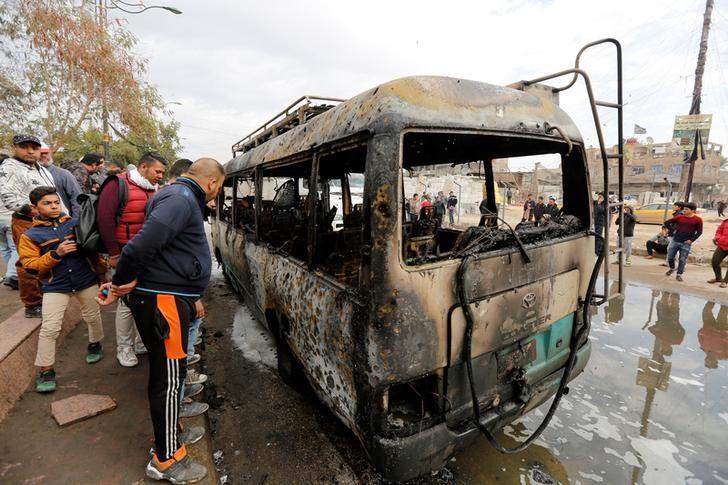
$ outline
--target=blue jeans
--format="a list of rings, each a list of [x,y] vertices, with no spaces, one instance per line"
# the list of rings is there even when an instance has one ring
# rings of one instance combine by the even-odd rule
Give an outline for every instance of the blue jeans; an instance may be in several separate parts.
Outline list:
[[[187,351],[188,357],[194,355],[194,343],[197,337],[199,329],[202,323],[202,318],[196,318],[190,322],[189,329],[189,333]]]
[[[691,249],[691,245],[686,243],[677,241],[673,239],[668,248],[667,258],[669,266],[671,270],[675,268],[675,257],[678,252],[679,254],[679,258],[677,272],[678,275],[682,275],[684,272],[688,257]]]
[[[202,318],[196,318],[189,323],[187,354],[189,358],[191,356],[194,354],[194,343],[197,337],[200,325],[202,324]],[[180,391],[180,402],[184,396],[184,392],[186,386],[183,380]]]
[[[10,279],[17,279],[16,263],[18,260],[18,254],[12,237],[11,224],[11,219],[9,218],[0,218],[0,253],[6,265],[6,271],[5,278]]]

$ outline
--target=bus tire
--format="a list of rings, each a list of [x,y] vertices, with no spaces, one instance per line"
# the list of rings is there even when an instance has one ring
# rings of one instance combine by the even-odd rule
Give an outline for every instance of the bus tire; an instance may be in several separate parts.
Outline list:
[[[278,372],[283,382],[301,394],[306,395],[310,394],[310,387],[303,368],[291,351],[286,341],[284,336],[281,335],[277,340],[277,364]]]

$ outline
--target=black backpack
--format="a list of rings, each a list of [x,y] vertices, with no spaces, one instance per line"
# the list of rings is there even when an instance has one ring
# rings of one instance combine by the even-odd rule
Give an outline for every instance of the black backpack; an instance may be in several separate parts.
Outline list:
[[[81,250],[89,252],[106,252],[98,228],[96,218],[97,206],[99,195],[82,193],[77,196],[77,200],[79,204],[79,211],[75,228],[76,243]],[[108,176],[99,189],[97,194],[101,194],[106,185],[114,178],[118,179],[119,183],[118,190],[119,206],[117,210],[116,217],[117,223],[128,201],[128,187],[127,182],[124,177],[114,176]]]

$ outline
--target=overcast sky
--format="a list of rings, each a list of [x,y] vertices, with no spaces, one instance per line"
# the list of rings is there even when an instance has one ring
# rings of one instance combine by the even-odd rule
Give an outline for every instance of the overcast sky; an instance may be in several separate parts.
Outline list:
[[[230,158],[230,146],[302,94],[348,98],[383,82],[408,75],[442,75],[483,81],[494,84],[506,84],[571,67],[577,50],[586,42],[610,36],[622,41],[624,53],[625,133],[629,137],[636,122],[657,142],[670,142],[675,115],[688,113],[689,109],[705,1],[613,0],[609,1],[575,0],[488,2],[430,1],[260,1],[162,0],[158,4],[175,6],[184,12],[181,16],[154,9],[139,15],[117,15],[139,39],[138,52],[149,61],[149,79],[168,102],[182,103],[169,105],[180,123],[184,157],[214,156],[224,163]],[[714,114],[710,140],[723,144],[728,138],[728,0],[716,0],[704,79],[702,112]],[[598,98],[615,99],[614,50],[602,46],[583,58],[582,66],[591,74]],[[561,104],[578,124],[589,146],[598,144],[582,86],[563,94]],[[608,146],[616,142],[614,111],[601,110]]]

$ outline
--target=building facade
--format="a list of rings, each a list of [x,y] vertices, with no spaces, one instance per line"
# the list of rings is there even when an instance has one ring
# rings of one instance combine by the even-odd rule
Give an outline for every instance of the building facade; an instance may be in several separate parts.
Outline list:
[[[670,184],[672,186],[673,200],[680,197],[684,189],[680,184],[684,182],[683,171],[689,170],[689,164],[685,163],[691,152],[673,143],[660,143],[642,144],[631,138],[625,145],[624,182],[624,192],[627,197],[636,198],[646,192],[660,193],[664,197]],[[724,182],[728,180],[727,174],[721,173],[720,166],[723,155],[722,145],[715,143],[707,143],[704,147],[705,159],[698,157],[694,171],[692,191],[692,200],[698,203],[725,198],[728,190]],[[586,153],[591,175],[592,189],[598,191],[605,191],[603,184],[603,165],[599,148],[589,148]],[[618,179],[618,173],[615,160],[609,160],[609,191],[616,192]],[[616,147],[612,147],[607,153],[616,153]]]

